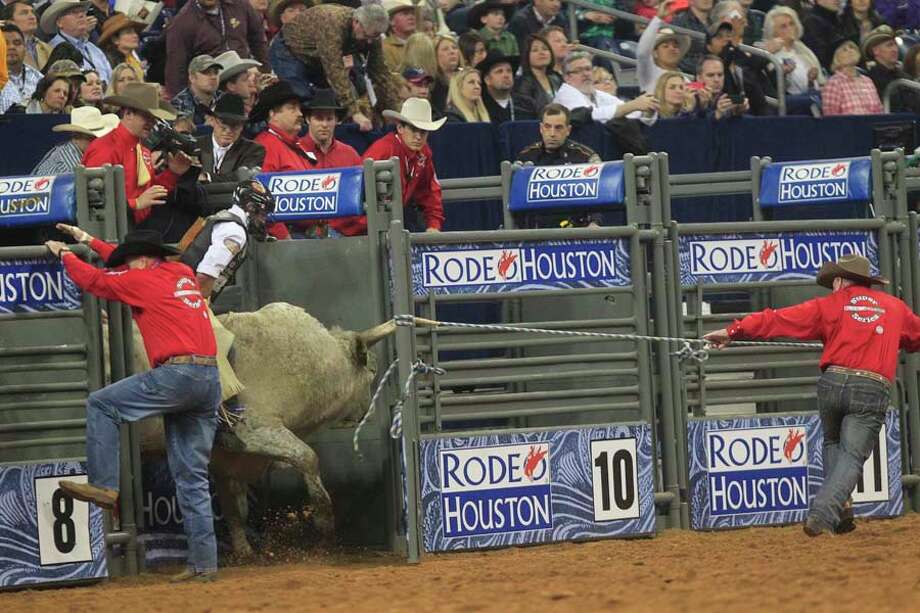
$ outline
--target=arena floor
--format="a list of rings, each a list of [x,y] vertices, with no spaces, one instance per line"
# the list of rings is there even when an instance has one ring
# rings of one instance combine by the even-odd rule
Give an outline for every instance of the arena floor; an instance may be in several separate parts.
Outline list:
[[[652,540],[612,540],[427,557],[422,564],[409,566],[390,554],[372,553],[301,554],[299,561],[227,568],[217,583],[173,586],[160,576],[115,580],[99,586],[0,593],[0,612],[139,611],[299,611],[325,609],[357,611],[472,611],[617,610],[752,611],[920,611],[920,513],[895,520],[860,522],[858,531],[842,537],[807,538],[798,527],[755,529],[716,533],[669,532]]]

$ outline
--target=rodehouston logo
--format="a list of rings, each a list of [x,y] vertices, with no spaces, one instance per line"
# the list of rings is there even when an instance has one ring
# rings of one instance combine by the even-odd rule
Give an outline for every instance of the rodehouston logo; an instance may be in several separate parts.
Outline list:
[[[850,167],[850,161],[839,161],[826,163],[791,165],[783,166],[780,173],[778,189],[778,203],[790,203],[800,201],[843,201],[849,198],[848,182]]]
[[[28,215],[50,215],[51,201],[51,192],[54,182],[54,176],[39,176],[37,177],[21,177],[0,179],[0,217],[12,217]]]
[[[273,175],[269,179],[267,187],[276,200],[275,212],[276,216],[316,213],[323,214],[335,214],[338,210],[339,190],[341,182],[341,173],[337,172],[330,173],[300,174]]]
[[[441,496],[444,537],[456,537],[546,529],[552,527],[551,462],[549,442],[480,448],[441,450],[439,456],[439,468],[441,476]]]
[[[711,515],[718,516],[769,512],[802,510],[808,508],[808,459],[805,426],[791,426],[711,431],[707,433],[708,474]]]
[[[690,272],[695,275],[728,275],[762,273],[792,273],[815,274],[825,262],[838,260],[842,255],[855,254],[869,257],[867,235],[849,234],[845,236],[827,234],[823,235],[794,235],[786,237],[739,239],[690,239],[689,244]]]
[[[599,195],[599,181],[603,166],[599,164],[583,164],[579,165],[535,167],[528,180],[527,187],[527,202],[535,202],[574,199],[597,199]]]

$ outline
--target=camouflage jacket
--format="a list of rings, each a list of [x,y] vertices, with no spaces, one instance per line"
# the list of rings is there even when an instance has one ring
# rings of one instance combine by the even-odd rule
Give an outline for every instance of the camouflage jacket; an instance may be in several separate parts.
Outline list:
[[[399,91],[386,66],[380,40],[368,41],[358,41],[353,38],[352,25],[354,9],[334,4],[322,4],[310,8],[283,27],[283,33],[287,46],[296,58],[314,68],[321,68],[331,88],[335,91],[339,104],[346,108],[350,116],[359,110],[358,101],[343,61],[343,55],[365,56],[367,64],[367,74],[373,83],[379,107],[397,110]]]

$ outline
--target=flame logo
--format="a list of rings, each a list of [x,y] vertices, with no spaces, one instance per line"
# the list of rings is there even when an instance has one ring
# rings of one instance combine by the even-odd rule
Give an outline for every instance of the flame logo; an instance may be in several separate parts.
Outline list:
[[[595,165],[596,166],[590,166],[584,170],[582,174],[583,174],[584,177],[591,177],[598,173],[599,167]]]
[[[527,457],[524,464],[524,474],[530,481],[534,481],[534,472],[538,465],[545,457],[548,453],[548,447],[541,450],[531,446]]]
[[[845,163],[839,163],[831,169],[831,175],[835,177],[843,174],[847,167]]]
[[[759,259],[761,266],[765,267],[769,266],[770,259],[772,258],[778,246],[778,243],[770,242],[764,240],[764,242],[759,253]]]
[[[508,271],[517,258],[519,256],[510,251],[504,250],[498,264],[498,274],[503,279],[507,279],[508,275]]]
[[[43,178],[38,180],[34,184],[34,188],[37,190],[41,190],[46,189],[50,182],[49,178]]]
[[[793,462],[792,457],[794,452],[805,435],[804,431],[801,431],[790,429],[788,434],[784,442],[783,451],[784,456],[788,461]]]
[[[329,175],[324,178],[321,183],[321,187],[327,190],[332,189],[335,185],[336,180],[334,175]]]

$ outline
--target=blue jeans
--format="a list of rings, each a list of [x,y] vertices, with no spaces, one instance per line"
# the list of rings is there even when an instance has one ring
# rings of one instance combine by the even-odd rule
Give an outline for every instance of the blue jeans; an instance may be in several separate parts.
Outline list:
[[[888,385],[868,377],[826,370],[818,382],[818,405],[824,433],[823,457],[824,469],[824,481],[812,503],[809,517],[826,529],[832,529],[837,526],[844,505],[854,489],[862,473],[863,465],[874,448],[889,405],[890,389]]]
[[[177,497],[183,517],[183,526],[188,539],[189,567],[198,572],[208,572],[217,570],[217,554],[208,477],[208,466],[217,423],[217,412],[221,399],[220,385],[216,366],[190,365],[164,365],[124,379],[91,394],[87,406],[87,458],[89,482],[95,486],[119,490],[119,425],[162,414],[164,421],[169,467],[175,482]]]

